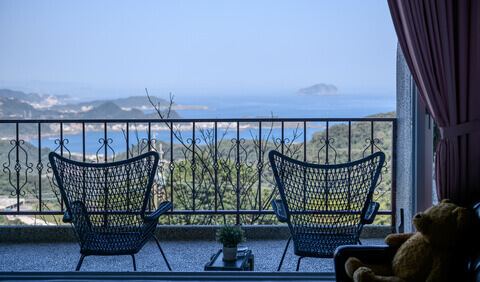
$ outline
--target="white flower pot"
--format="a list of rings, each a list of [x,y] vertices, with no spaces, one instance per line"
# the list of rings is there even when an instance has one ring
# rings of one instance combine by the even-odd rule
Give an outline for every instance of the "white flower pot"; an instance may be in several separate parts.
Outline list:
[[[223,246],[223,260],[226,261],[235,261],[237,257],[237,247],[229,247]]]

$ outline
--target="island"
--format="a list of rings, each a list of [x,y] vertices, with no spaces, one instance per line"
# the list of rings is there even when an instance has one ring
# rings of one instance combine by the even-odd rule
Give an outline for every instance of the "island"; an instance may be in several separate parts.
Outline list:
[[[316,84],[309,87],[298,90],[295,94],[297,95],[314,96],[332,95],[336,95],[340,94],[336,86],[330,84],[321,83],[317,84]]]

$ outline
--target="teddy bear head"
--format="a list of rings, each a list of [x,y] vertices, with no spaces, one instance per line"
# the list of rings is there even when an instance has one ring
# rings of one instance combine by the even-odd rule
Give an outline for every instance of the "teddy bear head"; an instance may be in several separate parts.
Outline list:
[[[421,232],[425,239],[434,246],[443,247],[453,247],[457,245],[459,240],[460,240],[469,224],[469,213],[466,208],[458,207],[449,200],[445,199],[441,203],[415,215],[413,219],[413,223],[416,229]]]

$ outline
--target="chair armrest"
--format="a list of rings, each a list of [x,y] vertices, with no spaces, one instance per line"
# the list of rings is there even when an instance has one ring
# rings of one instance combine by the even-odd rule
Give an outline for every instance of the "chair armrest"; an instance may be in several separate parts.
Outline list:
[[[285,207],[283,204],[282,200],[278,199],[274,199],[271,203],[274,211],[277,217],[280,222],[287,222],[287,216]]]
[[[73,221],[72,217],[68,211],[65,211],[62,221],[65,223],[72,223]]]
[[[71,213],[68,212],[68,208],[65,213],[63,219],[64,222],[69,222],[73,224],[78,232],[83,233],[91,231],[92,225],[89,217],[88,212],[84,203],[80,201],[75,201],[70,204]]]
[[[159,217],[164,213],[173,207],[173,204],[169,201],[163,201],[159,206],[156,211],[151,214],[147,216],[144,216],[144,220],[147,221],[153,221],[158,220]]]
[[[468,281],[480,281],[480,255],[478,254],[477,254],[474,256],[469,258],[469,259],[467,263],[467,270],[466,270],[468,278],[470,278],[470,280],[465,280]]]
[[[345,245],[337,248],[334,254],[334,263],[335,269],[336,281],[351,281],[345,271],[345,263],[349,257],[355,257],[359,259],[364,263],[369,264],[388,264],[392,261],[397,249],[389,246],[372,246],[350,245]]]
[[[370,202],[369,204],[363,220],[364,225],[365,224],[372,224],[379,209],[380,204],[376,202]]]

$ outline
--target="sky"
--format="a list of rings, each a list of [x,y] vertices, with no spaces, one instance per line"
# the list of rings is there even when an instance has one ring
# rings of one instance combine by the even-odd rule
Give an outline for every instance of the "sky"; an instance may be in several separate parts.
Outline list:
[[[86,97],[144,95],[145,87],[158,96],[174,95],[249,95],[290,93],[317,83],[335,84],[341,93],[382,93],[395,95],[395,68],[397,41],[386,0],[297,0],[293,1],[273,0],[249,0],[227,1],[223,0],[141,1],[98,1],[94,0],[70,1],[0,0],[0,87],[44,94],[66,94]]]

